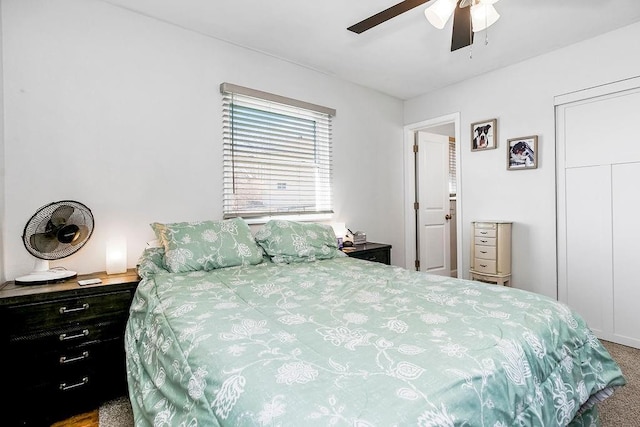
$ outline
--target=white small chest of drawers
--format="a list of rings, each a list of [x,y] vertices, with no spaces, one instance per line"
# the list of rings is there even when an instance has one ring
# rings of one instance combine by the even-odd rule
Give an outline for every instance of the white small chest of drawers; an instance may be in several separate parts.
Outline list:
[[[471,264],[470,275],[472,280],[477,280],[505,285],[509,286],[511,278],[511,235],[512,223],[505,221],[477,221],[472,223],[471,260]]]

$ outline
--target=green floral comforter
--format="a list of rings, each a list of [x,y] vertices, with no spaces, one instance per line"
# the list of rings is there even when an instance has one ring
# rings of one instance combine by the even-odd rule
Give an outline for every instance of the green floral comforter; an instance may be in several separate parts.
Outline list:
[[[431,275],[346,257],[300,264],[280,265],[266,262],[253,266],[174,274],[161,269],[141,271],[143,278],[136,292],[126,332],[126,347],[130,397],[137,426],[327,426],[562,426],[572,424],[598,425],[594,404],[625,383],[619,368],[582,319],[564,305],[540,295],[504,287]]]

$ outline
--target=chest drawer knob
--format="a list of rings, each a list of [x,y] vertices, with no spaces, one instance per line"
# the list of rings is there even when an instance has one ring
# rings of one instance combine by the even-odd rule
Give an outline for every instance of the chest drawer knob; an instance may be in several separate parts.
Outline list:
[[[86,359],[90,356],[88,351],[83,351],[81,355],[74,357],[61,356],[58,362],[62,365],[79,361]]]
[[[59,312],[60,314],[64,314],[78,312],[86,310],[89,308],[89,303],[85,303],[78,307],[72,308],[65,307],[67,306],[60,307]]]
[[[62,391],[66,391],[79,387],[86,385],[88,383],[89,379],[88,377],[83,377],[82,380],[76,383],[70,384],[64,383],[60,383],[59,388]]]
[[[89,330],[87,329],[83,329],[80,333],[71,335],[64,333],[59,335],[59,339],[60,341],[64,341],[76,339],[85,337],[89,335]]]

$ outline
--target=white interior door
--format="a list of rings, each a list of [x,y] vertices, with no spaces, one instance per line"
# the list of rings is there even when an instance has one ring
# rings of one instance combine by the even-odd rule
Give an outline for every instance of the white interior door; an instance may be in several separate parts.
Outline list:
[[[419,207],[418,226],[420,271],[449,276],[451,272],[450,261],[450,226],[449,177],[449,137],[421,131],[418,134],[418,158],[417,177],[416,181]]]

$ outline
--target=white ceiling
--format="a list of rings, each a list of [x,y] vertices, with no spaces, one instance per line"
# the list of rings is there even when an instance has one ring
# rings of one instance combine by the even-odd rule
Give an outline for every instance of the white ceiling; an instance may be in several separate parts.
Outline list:
[[[365,1],[325,0],[314,2],[299,0],[102,0],[109,3],[250,49],[255,50],[359,84],[402,99],[408,99],[494,69],[518,62],[636,22],[640,21],[640,0],[501,0],[495,6],[502,18],[488,30],[488,44],[485,44],[485,33],[476,33],[473,47],[450,52],[451,19],[442,31],[429,24],[422,13],[428,4],[420,6],[359,35],[346,30],[348,26],[396,4],[400,0],[369,0]],[[627,53],[639,55],[638,40],[629,40]],[[594,67],[599,59],[594,58]]]

